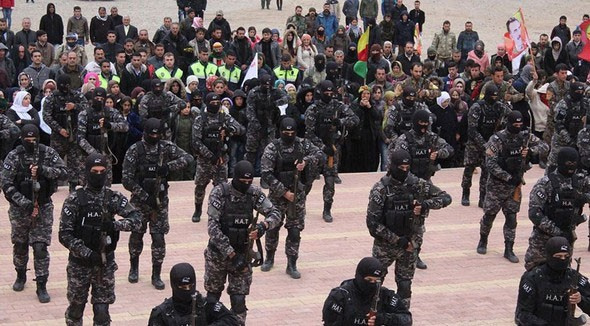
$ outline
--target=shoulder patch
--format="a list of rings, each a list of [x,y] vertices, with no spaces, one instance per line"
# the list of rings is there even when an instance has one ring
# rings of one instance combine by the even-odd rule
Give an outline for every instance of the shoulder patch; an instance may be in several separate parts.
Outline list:
[[[8,170],[12,170],[12,166],[7,162],[3,162],[5,163],[3,165],[4,169]]]
[[[64,206],[63,211],[66,216],[71,216],[72,214],[72,213],[66,206],[65,208]]]
[[[540,191],[538,191],[535,193],[539,198],[544,199],[546,199],[546,197],[544,193]]]
[[[215,208],[218,210],[221,210],[221,206],[222,206],[220,201],[218,199],[214,199],[210,204]]]
[[[263,194],[265,193],[261,193],[258,197],[257,202],[258,204],[262,204],[266,198],[267,197]]]
[[[127,198],[126,198],[122,196],[121,200],[120,205],[121,208],[125,208],[127,206],[128,202]]]
[[[526,282],[524,282],[522,286],[522,288],[526,293],[530,293],[533,290],[531,285],[530,285]]]
[[[375,203],[380,206],[384,205],[383,204],[383,200],[381,196],[377,193],[372,193],[369,199],[370,201]]]

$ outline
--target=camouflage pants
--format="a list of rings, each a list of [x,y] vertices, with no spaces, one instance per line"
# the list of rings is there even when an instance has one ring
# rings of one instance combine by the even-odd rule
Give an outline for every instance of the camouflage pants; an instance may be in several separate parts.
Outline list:
[[[284,222],[286,230],[295,229],[303,232],[306,212],[305,203],[306,205],[306,195],[303,189],[303,185],[301,185],[297,197],[295,204],[295,216],[291,216],[290,208],[294,204],[282,197],[278,198],[270,194],[270,199],[273,204],[281,212],[281,222],[279,226],[266,232],[265,239],[265,247],[266,251],[276,251],[279,240],[279,231]],[[292,239],[295,237],[288,232],[288,236],[286,237],[285,252],[287,256],[291,256],[298,257],[300,242],[300,238]]]
[[[67,297],[69,305],[65,313],[66,323],[68,325],[82,326],[83,318],[73,319],[71,311],[76,310],[83,309],[87,302],[90,286],[92,286],[91,295],[91,304],[113,304],[115,301],[115,279],[114,274],[118,267],[115,261],[111,259],[102,270],[95,267],[90,267],[84,266],[69,260],[67,267]],[[95,322],[94,325],[110,325],[110,322],[100,324]],[[102,273],[102,280],[99,280],[99,273]]]
[[[228,156],[224,154],[224,163],[220,165],[212,165],[209,161],[205,160],[199,156],[196,161],[195,186],[194,195],[195,205],[199,205],[203,203],[207,186],[212,181],[214,186],[227,181],[227,174],[228,169],[227,164],[228,160]]]
[[[32,221],[31,214],[11,204],[8,213],[11,226],[11,241],[13,245],[13,263],[16,269],[26,269],[29,258],[29,246],[33,246],[33,250],[37,250],[35,244],[40,243],[50,246],[51,242],[53,219],[53,209],[54,207],[52,203],[47,203],[39,207],[39,214],[36,219],[35,227],[32,226]],[[43,252],[34,252],[34,265],[36,277],[45,276],[49,275],[49,270],[50,256],[48,250],[47,253]]]
[[[141,203],[137,198],[132,198],[131,204],[140,209],[142,216],[142,224],[140,230],[137,232],[132,232],[129,238],[128,248],[131,257],[138,257],[141,255],[143,248],[143,237],[149,224],[150,233],[152,238],[151,250],[152,256],[152,264],[162,264],[166,253],[166,249],[164,235],[168,233],[170,229],[168,215],[168,200],[165,200],[162,204],[162,208],[158,210],[154,209],[148,205]]]
[[[65,138],[58,134],[52,133],[50,140],[51,147],[57,151],[60,156],[66,163],[68,169],[69,175],[69,182],[78,184],[82,184],[81,176],[84,169],[80,170],[80,167],[83,166],[83,162],[81,162],[83,155],[82,150],[77,143],[68,142]]]
[[[507,184],[506,182],[490,176],[487,183],[487,187],[488,191],[486,195],[483,208],[484,212],[484,215],[480,221],[480,234],[489,235],[496,216],[501,209],[504,214],[506,219],[503,228],[503,233],[505,242],[514,242],[517,223],[516,215],[520,209],[521,196],[518,198],[514,198],[516,186]]]
[[[328,166],[328,159],[324,154],[324,159],[320,163],[318,167],[311,170],[309,174],[312,182],[316,176],[322,175],[324,176],[323,199],[324,203],[333,203],[333,199],[335,194],[335,178],[338,173],[339,156],[340,152],[340,146],[337,146],[337,150],[333,158],[332,167]],[[308,182],[310,188],[306,189],[307,194],[311,189],[311,182]]]
[[[108,187],[112,186],[113,174],[112,157],[108,154],[104,156],[107,158],[107,168],[106,166],[107,179],[105,185]],[[83,156],[79,161],[79,168],[78,166],[79,171],[82,171],[79,176],[79,181],[81,185],[86,185],[86,181],[85,164],[86,159],[89,155],[83,155]]]
[[[471,189],[473,173],[476,167],[479,166],[481,167],[481,171],[479,185],[479,197],[483,199],[486,194],[486,182],[488,178],[488,172],[483,161],[485,156],[484,151],[478,148],[473,144],[467,143],[465,150],[465,157],[464,162],[465,166],[463,175],[461,185],[463,189]]]
[[[410,308],[411,292],[411,284],[414,276],[416,265],[416,251],[409,252],[392,244],[388,244],[375,240],[372,249],[372,256],[378,259],[382,264],[388,268],[395,263],[394,271],[396,283],[398,287],[397,291],[402,300],[407,307]]]
[[[255,168],[256,174],[259,175],[260,173],[260,167],[259,162],[263,152],[266,147],[275,137],[270,135],[264,136],[259,132],[259,129],[255,129],[249,125],[249,128],[247,129],[246,136],[245,152],[244,159],[249,161]]]

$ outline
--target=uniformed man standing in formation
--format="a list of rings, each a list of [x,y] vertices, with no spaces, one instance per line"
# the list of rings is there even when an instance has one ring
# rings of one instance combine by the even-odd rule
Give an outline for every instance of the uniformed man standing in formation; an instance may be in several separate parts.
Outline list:
[[[522,326],[545,325],[559,326],[566,325],[583,325],[587,322],[585,316],[574,317],[576,306],[586,313],[590,313],[590,281],[570,266],[573,249],[565,237],[556,236],[549,239],[545,251],[546,263],[524,273],[521,278],[518,293],[518,299],[515,314],[515,324]]]
[[[412,129],[401,134],[390,146],[390,151],[397,149],[401,149],[407,151],[410,155],[412,159],[410,166],[410,170],[412,174],[421,179],[431,182],[431,178],[437,168],[437,159],[447,159],[454,154],[454,149],[442,138],[430,130],[430,113],[424,110],[419,110],[414,113],[412,119]],[[425,210],[420,216],[422,226],[420,228],[416,243],[417,257],[416,267],[420,269],[426,269],[427,265],[422,261],[419,255],[423,241],[423,235],[425,231],[424,220],[428,215],[428,210]]]
[[[193,160],[192,156],[170,141],[162,139],[164,131],[161,120],[154,118],[149,118],[144,126],[143,139],[132,145],[127,152],[123,164],[122,183],[125,188],[131,192],[131,203],[142,212],[141,228],[133,231],[129,239],[130,267],[128,279],[130,283],[138,283],[138,271],[139,257],[143,249],[143,237],[149,224],[152,241],[151,247],[152,257],[152,273],[151,282],[156,289],[162,290],[165,286],[160,276],[162,264],[166,253],[165,235],[169,232],[168,208],[169,200],[167,195],[168,185],[167,179],[170,172],[186,168]]]
[[[236,326],[240,324],[236,316],[220,302],[210,301],[206,300],[196,288],[196,275],[192,266],[187,263],[178,263],[171,268],[170,275],[170,280],[173,297],[165,299],[163,303],[153,308],[148,321],[148,326],[160,326],[200,325]]]
[[[65,164],[54,149],[39,143],[39,130],[34,124],[26,124],[21,131],[21,145],[18,146],[7,155],[0,177],[0,181],[6,198],[10,204],[8,213],[11,224],[11,241],[13,245],[13,261],[17,274],[17,278],[13,285],[13,291],[23,291],[26,280],[26,273],[29,256],[29,246],[32,246],[38,298],[42,304],[51,301],[46,289],[46,285],[49,273],[50,256],[47,248],[51,243],[53,219],[53,203],[50,196],[57,190],[57,179],[67,179],[67,172]]]
[[[88,103],[84,95],[78,91],[70,89],[71,81],[69,75],[64,75],[57,77],[57,90],[47,97],[43,113],[43,119],[47,125],[51,128],[51,147],[56,150],[64,161],[66,161],[69,174],[69,188],[71,193],[81,182],[80,177],[82,174],[81,166],[82,152],[75,134],[78,127],[78,114],[87,109]]]
[[[345,128],[349,129],[359,124],[360,120],[358,116],[346,105],[336,99],[337,96],[336,89],[331,81],[325,80],[318,85],[320,99],[309,106],[305,113],[305,123],[306,127],[305,136],[309,140],[326,154],[327,158],[323,167],[320,167],[321,172],[324,176],[325,183],[323,189],[323,195],[324,207],[322,215],[324,221],[329,223],[333,221],[331,210],[334,198],[335,190],[335,179],[337,176],[340,151],[340,146],[346,134]]]
[[[373,257],[364,257],[358,264],[356,269],[355,278],[343,281],[339,287],[333,288],[324,303],[322,314],[323,325],[328,326],[365,325],[412,326],[412,316],[408,309],[403,303],[401,299],[394,291],[382,286],[387,270],[379,260]],[[377,298],[379,300],[377,307],[371,306]],[[377,311],[371,311],[373,307]]]
[[[386,119],[385,129],[384,130],[385,136],[393,142],[402,134],[413,129],[413,116],[415,112],[422,111],[427,111],[430,116],[430,111],[424,103],[420,101],[416,101],[416,89],[412,86],[407,86],[403,88],[402,98],[394,104],[395,109],[389,110]]]
[[[395,263],[395,280],[397,284],[397,292],[408,308],[410,307],[411,287],[416,265],[416,253],[418,237],[421,233],[421,215],[425,210],[442,208],[451,204],[451,196],[426,180],[420,179],[410,173],[411,155],[405,150],[394,150],[390,157],[390,164],[387,174],[376,183],[370,191],[366,222],[370,233],[374,238],[372,255],[381,261],[386,268]]]
[[[576,239],[575,230],[576,226],[585,220],[582,211],[584,204],[590,202],[590,179],[582,174],[576,173],[579,161],[578,154],[574,148],[568,147],[562,147],[557,156],[557,168],[537,181],[530,193],[529,208],[529,218],[533,223],[533,228],[529,241],[529,245],[525,257],[525,269],[530,270],[545,261],[545,245],[552,236],[561,236],[566,238],[572,247]]]
[[[117,109],[105,107],[104,104],[106,97],[106,90],[100,87],[93,90],[93,98],[91,106],[80,112],[78,119],[77,139],[80,146],[87,156],[93,153],[99,153],[105,156],[108,162],[107,173],[107,186],[110,186],[112,182],[112,159],[114,156],[109,147],[109,132],[125,133],[129,130],[129,126],[126,120]]]
[[[275,252],[278,246],[280,225],[281,226],[286,217],[285,227],[288,233],[285,245],[285,251],[288,261],[286,272],[294,279],[298,279],[302,276],[295,265],[299,255],[300,235],[304,228],[306,194],[305,190],[306,168],[310,166],[316,166],[323,161],[323,154],[321,150],[307,139],[296,137],[297,124],[293,118],[287,117],[281,121],[280,130],[280,138],[272,141],[265,149],[261,159],[261,168],[262,178],[270,187],[269,197],[274,206],[281,212],[281,222],[279,226],[267,232],[265,240],[266,258],[261,268],[262,271],[268,271],[273,267]]]
[[[510,112],[507,117],[506,128],[493,135],[485,145],[486,149],[485,153],[486,157],[485,164],[489,175],[486,185],[487,191],[484,202],[484,214],[480,222],[480,238],[477,248],[478,254],[486,254],[487,250],[488,237],[497,214],[501,209],[505,216],[503,231],[505,246],[504,257],[513,263],[518,263],[519,259],[513,252],[517,222],[517,214],[520,209],[520,204],[522,197],[522,188],[524,173],[530,168],[527,159],[529,154],[539,154],[544,155],[548,150],[548,145],[527,130],[523,130],[523,118],[521,113],[515,110]]]
[[[211,180],[215,186],[227,181],[228,173],[228,166],[229,158],[227,145],[231,136],[237,136],[245,134],[244,128],[230,115],[221,110],[221,100],[220,96],[214,93],[209,93],[205,100],[208,109],[202,111],[195,119],[193,123],[191,137],[192,146],[196,155],[195,192],[194,191],[195,205],[195,211],[192,218],[193,223],[199,222],[202,214],[202,206],[207,186]]]
[[[239,317],[241,325],[245,325],[247,310],[245,298],[249,291],[252,280],[251,254],[249,244],[263,236],[266,231],[278,227],[280,220],[280,213],[266,197],[260,188],[252,184],[254,169],[250,162],[244,160],[237,163],[234,170],[234,179],[230,182],[224,182],[214,187],[209,197],[208,213],[209,217],[208,224],[209,243],[204,252],[205,260],[205,288],[207,292],[208,301],[218,302],[226,280],[228,278],[228,286],[227,291],[230,297],[231,309]],[[254,218],[253,209],[265,216],[265,220],[253,225]]]
[[[65,314],[66,326],[83,325],[83,314],[87,300],[90,286],[92,286],[92,299],[94,318],[94,325],[110,325],[109,305],[115,302],[115,280],[114,273],[118,268],[114,259],[114,255],[120,231],[137,231],[141,225],[141,213],[130,204],[125,196],[106,187],[106,176],[107,159],[102,155],[94,153],[87,157],[85,170],[87,183],[84,187],[70,194],[63,205],[59,230],[59,242],[70,250],[67,268],[67,296],[69,304]],[[124,218],[116,221],[113,215],[119,215]]]
[[[464,162],[465,166],[461,185],[462,187],[462,199],[461,203],[464,207],[470,205],[469,199],[473,173],[476,167],[480,166],[481,170],[479,186],[479,196],[478,207],[483,208],[484,199],[486,194],[486,181],[488,177],[488,172],[484,162],[485,156],[485,144],[494,133],[499,130],[505,116],[512,111],[510,107],[498,100],[498,88],[492,84],[487,87],[483,100],[480,100],[472,105],[468,112],[468,138],[465,149],[465,157]]]
[[[172,132],[170,128],[172,116],[177,114],[186,107],[186,102],[183,100],[168,92],[163,92],[163,82],[158,79],[153,79],[151,82],[151,91],[147,92],[141,99],[139,106],[139,114],[143,122],[151,118],[161,119],[163,131],[162,139],[166,140],[170,140],[172,136]]]

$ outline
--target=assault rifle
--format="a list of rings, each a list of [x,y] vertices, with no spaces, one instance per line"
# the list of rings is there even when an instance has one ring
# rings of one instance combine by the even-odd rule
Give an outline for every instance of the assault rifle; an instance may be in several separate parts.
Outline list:
[[[528,163],[526,157],[522,159],[520,178],[521,178],[521,183],[515,188],[513,196],[513,200],[518,202],[521,200],[522,196],[522,186],[526,184],[524,180],[524,174]],[[523,148],[527,148],[528,150],[529,145],[532,135],[529,131],[528,135],[523,146]]]
[[[380,293],[382,285],[382,280],[378,280],[374,283],[376,283],[376,291],[372,299],[369,313],[368,314],[368,318],[366,319],[370,319],[377,315],[378,311],[378,308],[380,300]]]
[[[108,220],[111,219],[107,210],[108,205],[107,196],[107,192],[105,187],[103,187],[103,201],[101,217],[101,231],[99,243],[99,253],[100,251],[102,265],[98,267],[98,281],[102,282],[104,271],[105,266],[106,268],[107,262],[106,251],[106,247],[111,244],[112,239],[110,237],[104,229],[102,225]]]
[[[295,173],[293,179],[293,192],[294,198],[293,202],[290,202],[288,208],[288,217],[294,219],[296,218],[296,208],[297,198],[299,191],[299,184],[300,174],[301,172],[296,168],[297,164],[298,164],[303,161],[302,158],[298,158],[296,162],[294,163],[295,165]]]
[[[257,212],[248,229],[248,246],[246,256],[246,261],[250,267],[257,267],[263,264],[263,252],[262,245],[260,239],[255,240],[250,238],[249,235],[252,232],[257,230],[257,223],[260,212]],[[254,243],[256,243],[257,251],[254,251]]]
[[[103,120],[103,124],[100,129],[101,137],[101,142],[100,146],[101,146],[100,150],[102,155],[109,155],[107,154],[108,148],[108,133],[105,127],[104,126],[104,122],[108,119],[105,114],[104,110],[108,109],[105,107],[102,112],[101,116]]]
[[[579,317],[575,317],[576,304],[569,304],[569,301],[567,304],[567,316],[566,325],[571,326],[575,326],[582,325],[586,324],[587,320],[587,315],[582,313]],[[578,292],[578,287],[580,275],[579,272],[581,261],[581,257],[574,259],[577,263],[576,272],[576,277],[574,277],[571,288],[567,290],[567,299],[569,296]]]
[[[203,301],[198,294],[198,293],[195,289],[195,293],[191,294],[192,299],[191,306],[191,326],[204,325],[206,324],[206,317],[204,313],[204,308]]]
[[[66,113],[67,115],[67,131],[69,135],[68,140],[70,142],[74,142],[75,140],[73,127],[72,116],[70,113]]]
[[[40,184],[38,180],[39,171],[40,172],[38,168],[35,176],[31,175],[32,187],[32,198],[31,198],[33,205],[33,209],[31,214],[32,224],[33,229],[36,226],[37,218],[39,214],[39,208],[38,197],[40,189]],[[39,144],[37,140],[34,150],[34,154],[33,161],[32,165],[38,167],[39,161]]]
[[[159,173],[159,171],[157,171],[156,180],[156,187],[157,187],[156,191],[153,195],[155,196],[156,207],[155,208],[151,213],[150,218],[152,222],[156,222],[158,211],[160,211],[162,205],[161,202],[160,195],[163,190],[164,192],[164,185],[162,182],[162,178]],[[161,147],[159,146],[158,170],[163,166],[164,162],[163,151]]]

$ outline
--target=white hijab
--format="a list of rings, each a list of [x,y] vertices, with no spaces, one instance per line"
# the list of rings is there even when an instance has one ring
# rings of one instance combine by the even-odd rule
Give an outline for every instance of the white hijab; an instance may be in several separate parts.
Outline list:
[[[30,94],[26,91],[19,91],[16,95],[12,107],[11,105],[11,109],[15,111],[19,117],[21,119],[30,120],[32,119],[29,113],[28,112],[34,108],[30,104],[26,107],[22,105],[24,98],[28,95],[30,98]]]
[[[450,99],[450,96],[448,92],[446,92],[442,91],[440,96],[436,99],[438,105],[442,108],[442,103]]]

